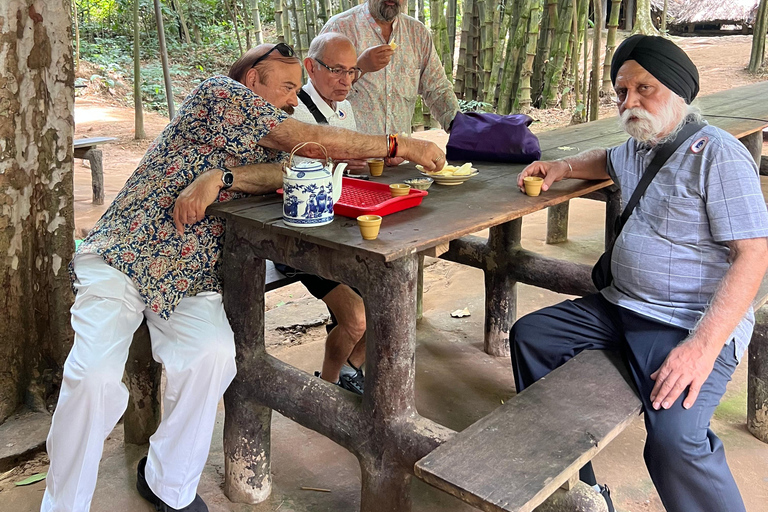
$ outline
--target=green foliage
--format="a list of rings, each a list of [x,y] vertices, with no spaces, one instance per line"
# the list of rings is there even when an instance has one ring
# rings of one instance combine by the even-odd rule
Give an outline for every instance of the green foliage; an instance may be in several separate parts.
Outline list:
[[[459,108],[462,113],[473,112],[481,112],[486,113],[495,111],[492,104],[480,101],[472,100],[467,100],[459,99]]]

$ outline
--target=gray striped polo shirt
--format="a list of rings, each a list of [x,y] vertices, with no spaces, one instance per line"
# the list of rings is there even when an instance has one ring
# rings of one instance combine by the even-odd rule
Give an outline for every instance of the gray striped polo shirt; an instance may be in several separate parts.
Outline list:
[[[727,241],[768,236],[768,213],[761,189],[757,167],[749,152],[738,140],[723,130],[707,125],[682,144],[659,171],[640,200],[616,241],[612,258],[613,284],[602,291],[603,296],[612,303],[648,317],[683,328],[692,329],[703,315],[729,265]],[[623,205],[628,202],[642,175],[655,153],[630,138],[627,142],[608,151],[608,173],[620,187]],[[726,343],[735,340],[737,357],[741,357],[750,340],[755,315],[750,309]]]

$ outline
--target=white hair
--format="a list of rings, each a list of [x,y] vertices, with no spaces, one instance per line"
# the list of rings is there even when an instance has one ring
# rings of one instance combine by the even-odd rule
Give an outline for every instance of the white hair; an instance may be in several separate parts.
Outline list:
[[[621,128],[639,142],[653,146],[659,145],[674,139],[687,122],[701,122],[703,118],[699,108],[685,103],[682,97],[672,93],[669,99],[655,115],[641,108],[626,109],[620,116],[619,121]],[[676,126],[668,134],[662,135],[673,122]]]

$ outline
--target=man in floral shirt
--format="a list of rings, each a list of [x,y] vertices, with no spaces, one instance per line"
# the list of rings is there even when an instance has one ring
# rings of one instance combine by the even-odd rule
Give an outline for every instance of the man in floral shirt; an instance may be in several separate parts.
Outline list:
[[[444,129],[448,130],[459,108],[452,86],[436,53],[429,29],[422,22],[400,12],[407,0],[368,0],[367,2],[332,17],[324,26],[321,33],[340,32],[352,40],[358,53],[358,67],[362,69],[363,75],[355,84],[348,98],[355,112],[358,130],[372,134],[397,133],[409,133],[417,96],[421,94],[425,104]]]
[[[60,397],[53,419],[47,446],[51,463],[41,509],[45,512],[85,512],[89,510],[104,442],[126,408],[129,393],[121,381],[133,334],[145,317],[150,330],[154,357],[165,366],[167,381],[162,422],[151,439],[148,457],[139,462],[137,489],[159,511],[208,511],[196,490],[208,453],[218,402],[235,374],[234,338],[223,307],[217,270],[225,230],[221,220],[204,217],[205,206],[243,194],[272,192],[281,184],[280,160],[297,143],[312,139],[324,145],[332,156],[339,158],[383,157],[390,153],[387,136],[368,136],[336,128],[309,125],[287,118],[296,104],[301,81],[301,64],[287,45],[262,45],[247,52],[232,68],[239,81],[219,76],[204,81],[187,99],[172,122],[152,144],[135,172],[81,245],[71,266],[77,296],[71,311],[75,341],[64,368]],[[398,154],[431,168],[443,166],[444,156],[435,145],[405,138],[398,145]],[[320,157],[319,149],[309,148],[303,156]]]

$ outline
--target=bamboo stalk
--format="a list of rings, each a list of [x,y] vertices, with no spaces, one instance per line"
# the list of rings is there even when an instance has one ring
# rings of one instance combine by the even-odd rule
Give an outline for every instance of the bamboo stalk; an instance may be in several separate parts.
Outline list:
[[[616,36],[619,23],[619,13],[621,4],[621,0],[611,0],[611,13],[608,25],[608,29],[606,47],[606,51],[603,68],[602,85],[600,92],[600,96],[610,96],[613,90],[610,76],[611,74],[611,62],[616,46]]]
[[[765,54],[766,26],[768,23],[768,0],[761,0],[757,12],[755,23],[753,29],[753,33],[750,58],[749,66],[748,68],[751,73],[755,73],[762,67]]]
[[[133,0],[133,48],[134,70],[134,122],[135,130],[134,139],[138,140],[146,138],[144,126],[143,110],[141,88],[140,42],[139,7],[139,0]]]
[[[305,0],[304,6],[305,8],[308,39],[310,42],[314,39],[316,34],[318,30],[317,27],[315,5],[314,0]],[[307,52],[309,46],[307,44]]]
[[[301,48],[297,48],[300,44],[298,18],[296,10],[296,4],[298,0],[285,0],[288,15],[287,17],[290,29],[291,40],[295,51],[299,52]],[[303,57],[301,57],[303,61]]]
[[[183,12],[182,6],[179,0],[172,0],[172,7],[179,17],[180,22],[185,41],[187,44],[191,44],[191,41],[188,28],[186,22]]]
[[[512,63],[511,76],[508,89],[499,100],[505,102],[505,112],[519,111],[523,92],[521,87],[527,87],[528,105],[530,107],[530,81],[524,84],[524,71],[526,63],[529,63],[528,50],[534,51],[536,47],[540,25],[539,19],[541,10],[541,0],[524,0],[520,5],[519,21],[511,38],[512,48],[510,62]],[[532,15],[538,19],[532,21]],[[532,69],[533,60],[530,64]],[[527,74],[529,79],[531,75]]]
[[[500,75],[503,71],[502,60],[504,56],[505,44],[514,12],[515,2],[508,0],[506,3],[501,22],[492,59],[492,69],[496,71],[490,74],[489,83],[484,86],[484,102],[491,104],[495,104],[496,91]]]
[[[531,12],[530,19],[528,23],[528,43],[525,48],[525,63],[520,74],[520,92],[518,102],[518,110],[521,112],[528,112],[531,107],[531,75],[533,75],[533,62],[536,57],[536,51],[538,43],[541,15],[541,0],[535,0],[531,6]]]
[[[283,29],[283,0],[274,0],[274,16],[275,24],[276,36],[278,43],[286,43],[286,38]]]
[[[598,119],[599,115],[599,103],[600,71],[600,57],[602,29],[604,22],[602,18],[602,9],[600,5],[600,0],[593,0],[593,5],[595,21],[592,53],[592,64],[590,94],[590,111],[589,120],[594,121]]]
[[[564,64],[568,53],[568,47],[570,39],[573,11],[573,0],[564,0],[562,5],[565,5],[565,10],[558,20],[555,37],[546,72],[544,88],[542,95],[542,104],[550,108],[557,106],[559,89],[565,66]]]
[[[474,0],[463,0],[462,29],[460,43],[459,54],[456,75],[454,81],[454,91],[459,99],[463,98],[466,99],[465,92],[465,86],[467,71],[467,55],[468,43],[470,35],[471,20]]]
[[[573,10],[572,17],[572,27],[571,66],[571,75],[573,86],[573,90],[574,104],[579,104],[581,91],[579,77],[579,57],[580,51],[579,28],[579,11],[581,4],[584,0],[581,0],[577,7]]]
[[[224,2],[231,19],[232,19],[233,25],[241,56],[243,53],[243,48],[239,32],[236,16],[233,10],[230,6],[229,1],[225,0]],[[234,0],[232,0],[232,1],[234,5]]]
[[[261,24],[259,5],[258,4],[258,0],[251,0],[252,13],[252,17],[254,25],[254,29],[255,43],[259,45],[264,43],[263,34]]]
[[[453,65],[454,56],[455,54],[456,32],[456,17],[458,4],[458,0],[447,0],[447,13],[446,17],[450,55],[451,64]]]
[[[297,41],[299,58],[302,62],[307,53],[309,45],[308,31],[308,27],[304,4],[303,0],[293,0],[296,19],[298,34]]]

